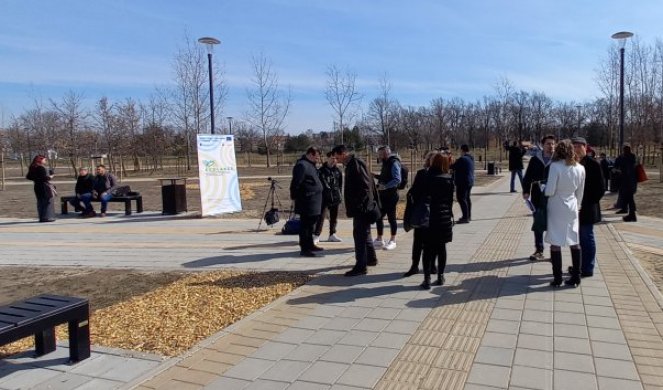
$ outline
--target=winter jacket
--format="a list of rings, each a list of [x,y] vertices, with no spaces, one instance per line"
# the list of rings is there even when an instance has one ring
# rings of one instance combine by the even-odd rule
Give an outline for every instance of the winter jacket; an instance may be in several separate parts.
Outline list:
[[[75,187],[75,194],[79,195],[87,193],[92,193],[94,189],[94,177],[92,174],[88,174],[84,176],[78,176]]]
[[[37,198],[50,198],[55,196],[54,187],[50,183],[51,179],[46,168],[41,165],[31,165],[25,178],[34,182],[34,191]]]
[[[452,209],[453,204],[454,184],[451,175],[445,174],[438,170],[431,168],[421,174],[418,172],[412,185],[409,192],[415,204],[426,201],[428,196],[430,196],[430,209],[429,226],[426,234],[435,234],[439,241],[445,243],[452,241],[453,216]]]
[[[455,185],[459,187],[470,187],[474,185],[474,160],[473,156],[469,154],[465,154],[459,158],[454,163],[452,167],[454,172],[453,177]]]
[[[546,165],[543,158],[542,151],[538,151],[537,154],[530,159],[523,181],[523,193],[531,196],[532,203],[537,207],[541,206],[543,196],[538,186],[532,189],[532,183],[540,181],[544,181],[547,179],[550,163],[552,161],[552,157]]]
[[[579,214],[579,223],[582,225],[594,224],[601,221],[600,201],[605,192],[605,183],[600,164],[592,157],[586,156],[581,159],[580,163],[585,169],[585,178],[584,193]]]
[[[319,177],[315,163],[307,159],[305,154],[298,160],[293,168],[291,184],[290,185],[290,196],[295,204],[295,213],[305,216],[317,216],[321,214],[322,204],[322,197],[323,187]]]
[[[342,201],[343,176],[340,170],[337,166],[330,166],[325,162],[318,170],[319,175],[323,188],[323,202],[325,205],[334,206],[339,205]]]
[[[367,210],[367,206],[375,199],[375,186],[373,177],[368,171],[366,164],[360,159],[352,155],[347,163],[345,167],[345,176],[344,201],[347,217],[353,218],[362,216]]]
[[[509,149],[509,171],[523,170],[523,157],[525,153],[525,149],[519,146],[510,146]]]
[[[94,180],[93,189],[100,195],[105,192],[109,192],[111,189],[117,185],[117,181],[115,177],[111,173],[107,172],[103,175],[98,175],[100,174],[95,175]]]
[[[380,174],[375,176],[377,179],[379,184],[383,185],[385,189],[397,189],[402,179],[401,174],[401,162],[398,156],[391,154],[382,164]]]
[[[619,170],[621,179],[620,190],[636,192],[637,188],[637,177],[635,169],[636,165],[636,156],[632,153],[627,154],[623,154],[617,157],[615,161],[614,168]]]

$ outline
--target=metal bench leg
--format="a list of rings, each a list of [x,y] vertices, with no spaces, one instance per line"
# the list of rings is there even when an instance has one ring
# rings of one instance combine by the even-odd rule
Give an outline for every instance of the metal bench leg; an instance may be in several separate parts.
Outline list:
[[[127,200],[123,203],[125,203],[125,215],[131,215],[132,211],[131,210],[131,200]]]
[[[73,320],[68,322],[70,357],[70,361],[77,362],[87,358],[90,356],[90,342],[89,319],[82,320]]]
[[[141,196],[136,199],[137,213],[142,213],[143,211],[143,207],[142,196]]]
[[[67,201],[63,199],[61,202],[61,214],[66,215],[64,214],[68,214],[68,201]]]
[[[39,356],[55,351],[56,347],[55,327],[50,328],[42,331],[35,334],[35,347],[36,355]]]

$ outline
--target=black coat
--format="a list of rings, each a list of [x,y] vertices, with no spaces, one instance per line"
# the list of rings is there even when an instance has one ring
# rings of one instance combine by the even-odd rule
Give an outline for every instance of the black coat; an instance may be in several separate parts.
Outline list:
[[[54,197],[54,192],[50,182],[51,179],[46,168],[40,165],[31,165],[27,174],[26,178],[34,182],[34,191],[37,198],[49,198]]]
[[[524,169],[523,161],[523,157],[525,153],[525,149],[519,146],[510,146],[509,149],[509,155],[508,153],[509,161],[509,171],[520,170]]]
[[[346,211],[346,215],[351,218],[363,215],[367,209],[367,205],[375,199],[375,185],[373,177],[368,171],[366,164],[360,159],[352,155],[349,160],[345,165],[345,175],[344,200]]]
[[[88,193],[92,193],[94,189],[94,177],[92,174],[88,174],[84,176],[78,176],[75,187],[75,191],[76,195]]]
[[[636,192],[637,188],[636,162],[636,158],[634,154],[631,153],[627,154],[623,154],[617,157],[615,161],[614,168],[620,171],[621,182],[620,183],[620,190]]]
[[[551,159],[547,165],[544,162],[540,151],[536,156],[532,157],[529,162],[523,181],[523,194],[530,194],[532,203],[539,208],[542,203],[543,193],[538,190],[538,186],[533,189],[531,189],[533,183],[539,181],[545,181],[547,178]]]
[[[428,235],[434,234],[439,241],[443,243],[451,242],[453,237],[452,231],[453,225],[453,215],[452,208],[453,204],[454,184],[451,175],[443,174],[438,170],[432,168],[426,171],[420,170],[417,174],[409,192],[413,199],[414,203],[423,202],[430,196],[430,210],[429,227],[424,229]]]
[[[599,203],[605,192],[605,184],[600,164],[594,159],[586,155],[579,163],[585,167],[585,178],[584,193],[579,216],[579,223],[582,225],[594,224],[601,221],[600,203]]]
[[[323,188],[315,164],[307,159],[306,156],[302,156],[293,167],[292,178],[290,186],[290,196],[295,204],[295,213],[305,216],[317,216],[321,214],[322,204],[322,194]]]
[[[323,186],[323,202],[325,205],[334,206],[338,205],[342,202],[343,176],[340,170],[337,166],[330,166],[325,162],[318,170],[320,179]]]

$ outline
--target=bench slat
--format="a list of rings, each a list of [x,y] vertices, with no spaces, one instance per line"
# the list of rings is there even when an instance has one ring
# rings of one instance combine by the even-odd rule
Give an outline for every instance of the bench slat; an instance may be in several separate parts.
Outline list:
[[[15,324],[6,322],[0,320],[0,332],[2,332],[4,331],[15,327]]]

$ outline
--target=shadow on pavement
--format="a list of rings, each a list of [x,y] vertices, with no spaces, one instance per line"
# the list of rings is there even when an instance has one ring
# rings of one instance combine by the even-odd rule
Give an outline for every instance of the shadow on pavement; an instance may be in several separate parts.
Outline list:
[[[299,256],[299,248],[292,252],[274,253],[268,253],[227,255],[210,257],[200,259],[184,263],[182,266],[186,268],[200,268],[221,265],[227,265],[241,263],[247,263],[264,261],[282,258],[297,258],[306,259]],[[354,249],[349,248],[347,249],[334,249],[322,251],[320,257],[316,258],[305,258],[313,262],[319,260],[324,260],[325,255],[334,255],[354,252]],[[274,246],[273,244],[269,246]]]

